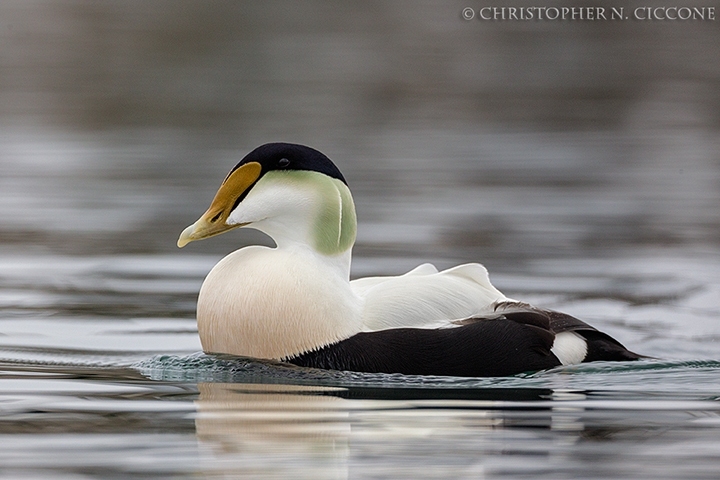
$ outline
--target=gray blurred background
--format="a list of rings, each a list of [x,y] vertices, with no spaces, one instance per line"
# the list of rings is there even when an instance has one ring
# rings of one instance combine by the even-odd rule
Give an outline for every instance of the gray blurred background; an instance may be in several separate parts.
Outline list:
[[[397,271],[421,259],[439,262],[482,261],[490,267],[511,269],[530,258],[592,256],[659,248],[690,252],[718,248],[720,232],[720,25],[717,21],[465,21],[461,16],[462,7],[526,5],[522,2],[316,1],[52,1],[6,0],[0,3],[0,248],[4,252],[41,252],[77,255],[117,253],[174,253],[177,234],[205,210],[224,174],[251,149],[270,140],[309,144],[329,155],[344,172],[356,199],[360,226],[356,255],[365,260],[355,273]],[[244,243],[268,240],[243,231],[187,247],[193,253],[223,253]],[[587,1],[543,2],[543,6],[581,6]],[[663,5],[667,3],[623,1],[615,6]]]

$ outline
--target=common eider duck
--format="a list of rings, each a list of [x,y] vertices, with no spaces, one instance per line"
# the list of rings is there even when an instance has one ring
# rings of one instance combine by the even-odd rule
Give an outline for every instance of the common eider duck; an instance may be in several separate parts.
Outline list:
[[[567,314],[539,308],[508,298],[491,284],[486,268],[475,262],[440,271],[430,264],[423,264],[401,276],[380,276],[350,280],[351,253],[356,237],[357,222],[353,200],[345,178],[329,158],[311,147],[288,143],[269,143],[252,150],[226,176],[206,213],[179,235],[178,247],[241,227],[252,227],[272,237],[277,247],[253,245],[238,249],[222,259],[208,274],[198,294],[197,319],[200,338],[204,352],[282,361],[305,367],[362,372],[472,377],[505,376],[591,361],[626,361],[641,358],[608,335]]]

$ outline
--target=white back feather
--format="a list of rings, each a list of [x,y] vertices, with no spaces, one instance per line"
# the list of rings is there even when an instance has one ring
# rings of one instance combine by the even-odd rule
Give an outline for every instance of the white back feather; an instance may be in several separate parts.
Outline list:
[[[352,290],[365,301],[363,311],[363,324],[365,332],[399,327],[436,328],[440,326],[452,326],[451,321],[489,313],[494,303],[509,300],[491,284],[485,267],[479,264],[466,264],[439,272],[431,264],[424,264],[402,276],[394,277],[376,277],[351,281]]]

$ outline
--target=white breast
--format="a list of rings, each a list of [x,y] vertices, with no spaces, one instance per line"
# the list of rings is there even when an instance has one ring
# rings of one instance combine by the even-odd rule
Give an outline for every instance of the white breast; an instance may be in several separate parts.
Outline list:
[[[204,351],[228,353],[259,358],[282,359],[347,338],[361,331],[361,300],[350,290],[347,280],[338,275],[336,270],[318,260],[316,255],[302,249],[274,249],[252,245],[234,252],[223,259],[212,269],[201,288],[197,308],[198,328]]]

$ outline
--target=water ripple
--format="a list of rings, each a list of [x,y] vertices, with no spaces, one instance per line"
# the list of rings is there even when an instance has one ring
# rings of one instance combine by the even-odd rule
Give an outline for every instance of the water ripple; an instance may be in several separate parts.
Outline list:
[[[201,352],[186,356],[160,355],[134,363],[132,367],[152,379],[166,381],[241,383],[253,383],[303,385],[310,384],[337,387],[377,389],[426,389],[431,396],[434,389],[441,395],[443,390],[524,389],[570,390],[588,392],[632,392],[652,395],[660,392],[684,396],[690,395],[696,397],[716,394],[715,386],[720,380],[720,362],[711,360],[670,361],[650,360],[635,362],[597,362],[508,377],[480,378],[468,378],[425,376],[410,376],[398,374],[375,374],[321,370],[298,367],[287,364],[237,357],[208,355]]]

